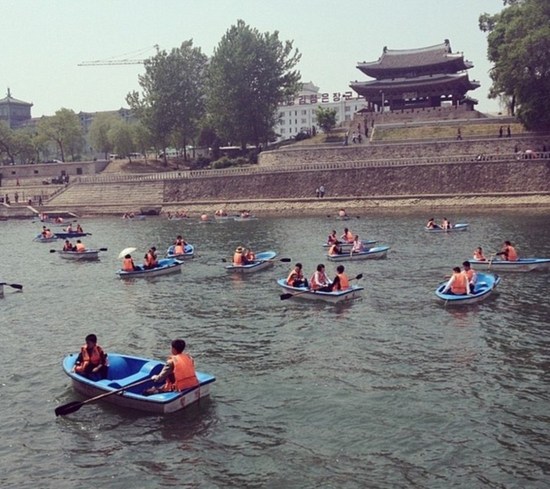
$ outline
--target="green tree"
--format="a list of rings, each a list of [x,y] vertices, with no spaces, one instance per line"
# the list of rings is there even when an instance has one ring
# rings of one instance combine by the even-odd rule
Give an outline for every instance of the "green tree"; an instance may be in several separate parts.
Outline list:
[[[15,130],[10,128],[6,122],[0,120],[0,155],[4,154],[11,164],[16,164],[16,160],[19,159],[21,163],[25,163],[33,158],[34,154],[34,150],[31,135],[22,129]]]
[[[316,110],[316,117],[317,123],[322,130],[326,133],[330,132],[336,125],[337,121],[337,113],[336,109],[326,108],[319,106]]]
[[[178,48],[174,48],[169,54],[165,51],[160,51],[153,57],[144,62],[145,74],[139,77],[139,82],[142,89],[142,95],[135,91],[127,95],[127,101],[140,120],[147,128],[153,137],[156,145],[162,148],[166,155],[166,145],[172,140],[178,141],[183,147],[185,156],[186,145],[198,135],[198,124],[204,113],[205,74],[208,60],[199,48],[194,48],[191,41],[186,41]]]
[[[84,142],[83,137],[83,132],[77,115],[70,109],[63,108],[55,112],[55,116],[47,117],[42,117],[38,124],[38,135],[45,140],[53,141],[59,149],[61,161],[65,161],[65,156],[67,151],[74,155],[81,150]]]
[[[262,142],[267,143],[278,120],[278,107],[281,102],[294,96],[299,90],[300,73],[294,69],[301,56],[290,41],[281,42],[277,30],[273,33],[262,33],[250,27],[242,20],[238,20],[237,24],[230,27],[219,43],[210,62],[209,77],[209,91],[207,101],[208,111],[217,134],[228,142],[240,145],[244,150],[249,142],[257,146]]]
[[[134,144],[133,131],[131,125],[121,119],[113,123],[109,131],[108,136],[109,140],[112,142],[115,152],[120,155],[128,156],[128,157],[131,162],[130,153],[134,151],[135,146]]]
[[[479,19],[479,26],[482,31],[488,33],[488,59],[495,64],[490,73],[493,82],[489,93],[490,97],[505,100],[511,113],[516,116],[529,129],[550,129],[550,3],[546,0],[504,0],[504,10],[494,15],[482,14]]]
[[[103,152],[105,156],[105,159],[108,159],[108,154],[113,151],[114,145],[112,141],[109,137],[109,130],[121,119],[113,114],[101,113],[95,116],[90,127],[89,132],[90,143],[94,148],[95,150]]]

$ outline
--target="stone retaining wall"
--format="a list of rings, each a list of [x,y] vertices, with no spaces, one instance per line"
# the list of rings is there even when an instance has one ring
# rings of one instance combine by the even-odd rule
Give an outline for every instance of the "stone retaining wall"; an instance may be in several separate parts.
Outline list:
[[[460,194],[465,193],[475,194],[513,192],[550,192],[550,160],[510,160],[503,162],[477,162],[454,164],[439,164],[410,166],[353,168],[341,170],[309,171],[285,173],[272,173],[230,176],[192,180],[169,180],[165,182],[164,203],[207,200],[266,199],[304,198],[314,197],[317,186],[324,185],[328,196],[335,197],[403,196],[414,195]]]

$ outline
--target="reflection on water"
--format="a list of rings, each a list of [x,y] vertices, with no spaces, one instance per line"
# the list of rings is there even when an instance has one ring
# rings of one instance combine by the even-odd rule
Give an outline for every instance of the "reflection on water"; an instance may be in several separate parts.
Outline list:
[[[548,331],[550,273],[504,274],[497,295],[482,303],[460,309],[436,302],[435,287],[478,246],[494,251],[505,238],[517,241],[522,256],[550,256],[550,216],[522,212],[509,215],[452,215],[452,221],[470,222],[470,232],[439,235],[423,233],[424,214],[362,216],[344,224],[363,238],[392,246],[387,259],[345,263],[349,276],[363,275],[364,296],[358,301],[334,305],[291,298],[282,302],[276,279],[285,276],[296,261],[302,262],[309,278],[318,263],[325,263],[331,277],[336,267],[326,260],[320,245],[333,228],[341,235],[344,223],[325,218],[260,219],[244,223],[199,223],[156,219],[127,223],[117,219],[88,219],[85,224],[92,234],[85,244],[109,248],[96,263],[69,263],[48,250],[58,246],[30,242],[40,226],[29,222],[0,222],[3,281],[25,284],[22,294],[5,287],[5,297],[0,299],[1,354],[5,378],[0,384],[1,427],[2,487],[32,487],[39,478],[58,488],[101,484],[110,487],[445,487],[545,487],[549,390]],[[54,407],[78,398],[60,369],[63,356],[78,349],[85,335],[93,330],[106,350],[164,359],[169,353],[169,343],[175,336],[185,337],[198,368],[216,375],[211,398],[174,415],[158,417],[94,402],[65,418],[54,418]],[[133,245],[139,257],[153,244],[162,253],[179,233],[196,246],[197,257],[184,265],[181,273],[148,280],[121,281],[114,272],[119,268],[118,251]],[[252,275],[228,274],[224,262],[240,244],[259,251],[271,249],[293,260]]]

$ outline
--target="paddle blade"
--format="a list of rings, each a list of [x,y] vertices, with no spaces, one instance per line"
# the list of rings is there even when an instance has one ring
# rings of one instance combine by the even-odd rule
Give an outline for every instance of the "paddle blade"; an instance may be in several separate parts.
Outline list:
[[[285,294],[281,294],[280,296],[280,300],[286,300],[291,298],[292,296],[293,298],[293,294],[287,293]]]
[[[23,285],[19,284],[15,284],[16,283],[12,284],[6,284],[13,288],[18,290],[22,290],[23,289]]]
[[[363,274],[361,273],[359,274],[355,277],[357,280],[358,280],[362,278],[363,276]]]
[[[99,248],[99,251],[108,251],[108,248]]]
[[[81,408],[84,402],[74,401],[61,406],[58,406],[55,410],[55,414],[56,416],[65,415],[75,412]]]
[[[54,253],[58,250],[52,249],[50,249],[49,251],[50,253]]]
[[[280,261],[283,262],[291,262],[291,258],[281,258]]]
[[[222,258],[221,261],[225,263],[228,261],[224,258]]]

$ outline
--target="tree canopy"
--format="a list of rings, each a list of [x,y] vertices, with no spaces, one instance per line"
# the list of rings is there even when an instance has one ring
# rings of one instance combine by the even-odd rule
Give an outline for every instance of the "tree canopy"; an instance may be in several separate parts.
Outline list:
[[[160,148],[165,149],[171,140],[179,142],[185,150],[186,145],[198,135],[200,121],[204,114],[204,107],[205,75],[207,64],[207,58],[190,40],[182,43],[180,47],[172,49],[169,53],[165,51],[160,51],[153,57],[144,62],[145,74],[139,76],[139,82],[142,89],[142,95],[135,91],[127,95],[127,101],[140,120],[148,129],[156,144]]]
[[[294,69],[301,57],[291,41],[281,42],[277,31],[270,33],[262,33],[250,27],[242,20],[238,20],[237,24],[230,27],[215,49],[210,62],[207,107],[216,133],[228,143],[239,145],[245,150],[247,144],[257,145],[268,141],[273,134],[274,127],[278,121],[278,107],[281,102],[295,95],[299,89],[300,73]]]
[[[316,110],[316,117],[319,127],[326,133],[330,132],[335,126],[337,122],[336,117],[337,113],[336,109],[332,108],[326,108],[319,106]]]
[[[78,116],[70,109],[63,108],[55,112],[55,116],[47,117],[43,117],[38,124],[38,134],[40,139],[55,142],[59,150],[61,160],[65,162],[66,154],[69,151],[73,157],[80,151],[83,145],[83,133]]]
[[[482,14],[479,19],[479,26],[482,31],[488,33],[488,59],[495,64],[490,73],[493,84],[488,95],[493,98],[499,97],[506,102],[511,112],[529,129],[550,129],[550,2],[546,0],[504,0],[505,9],[494,15]]]

